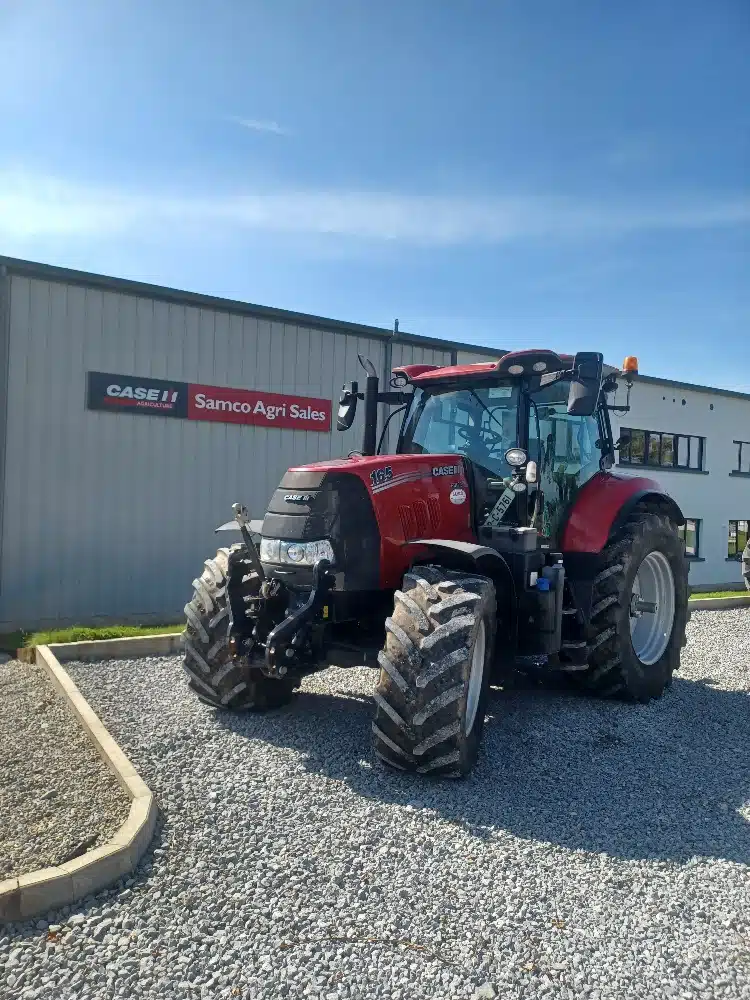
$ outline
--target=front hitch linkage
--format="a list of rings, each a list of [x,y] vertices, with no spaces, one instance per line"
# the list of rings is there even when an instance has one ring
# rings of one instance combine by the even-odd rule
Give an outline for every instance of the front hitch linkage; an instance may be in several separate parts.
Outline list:
[[[283,677],[288,671],[288,665],[284,660],[294,661],[298,637],[303,635],[302,630],[319,612],[335,582],[333,575],[328,572],[331,566],[330,561],[324,558],[317,561],[313,568],[313,587],[306,603],[279,623],[269,634],[266,641],[266,648],[263,672],[272,677]]]
[[[239,503],[234,503],[232,506],[234,517],[237,522],[251,562],[254,570],[258,575],[261,581],[265,581],[265,575],[258,552],[249,530],[248,526],[249,522],[247,509]]]

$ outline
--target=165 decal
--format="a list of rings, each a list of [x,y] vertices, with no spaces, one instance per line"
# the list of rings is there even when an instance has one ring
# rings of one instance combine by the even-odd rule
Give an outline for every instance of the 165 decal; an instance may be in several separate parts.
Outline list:
[[[386,466],[373,470],[370,474],[371,483],[373,487],[381,486],[393,480],[393,470],[391,466]]]

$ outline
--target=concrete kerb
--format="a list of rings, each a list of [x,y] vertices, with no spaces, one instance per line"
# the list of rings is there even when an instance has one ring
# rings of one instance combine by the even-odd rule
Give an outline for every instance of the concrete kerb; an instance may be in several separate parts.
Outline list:
[[[157,814],[157,807],[153,794],[138,774],[126,755],[107,731],[49,647],[39,646],[25,651],[25,659],[42,667],[69,708],[84,728],[98,752],[131,800],[129,816],[112,838],[105,844],[61,866],[43,868],[0,883],[0,923],[25,920],[45,912],[74,902],[115,882],[123,875],[134,870],[152,840]]]
[[[150,635],[113,639],[51,644],[48,647],[59,662],[83,661],[113,659],[129,659],[141,656],[166,656],[181,653],[183,646],[183,632],[156,635]]]

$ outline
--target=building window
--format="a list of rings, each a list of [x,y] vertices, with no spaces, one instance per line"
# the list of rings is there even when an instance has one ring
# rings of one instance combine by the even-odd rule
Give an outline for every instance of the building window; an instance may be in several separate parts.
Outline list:
[[[685,543],[685,553],[687,558],[698,558],[700,554],[699,550],[700,546],[700,520],[687,518],[685,524],[678,528],[678,534]]]
[[[642,430],[622,427],[620,431],[619,465],[643,465],[664,468],[677,468],[698,471],[703,471],[705,438],[696,436]]]
[[[750,524],[750,520],[730,520],[728,534],[728,558],[739,560],[748,541],[748,529]]]
[[[750,441],[739,441],[735,440],[734,443],[737,447],[737,465],[734,472],[739,474],[750,475]]]

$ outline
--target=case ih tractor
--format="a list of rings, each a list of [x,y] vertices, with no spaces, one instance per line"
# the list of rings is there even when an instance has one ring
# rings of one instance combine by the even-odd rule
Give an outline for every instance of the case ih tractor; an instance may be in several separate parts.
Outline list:
[[[373,750],[388,767],[434,775],[464,776],[476,762],[491,682],[512,667],[568,675],[588,692],[642,702],[661,695],[679,664],[688,613],[687,565],[678,528],[685,520],[676,503],[652,479],[612,474],[615,451],[608,398],[617,388],[617,372],[604,376],[602,354],[559,355],[547,349],[507,353],[499,361],[461,366],[412,365],[394,370],[390,391],[381,393],[372,363],[359,358],[368,375],[363,393],[355,381],[342,390],[337,422],[340,431],[351,427],[359,399],[365,406],[363,451],[287,471],[262,521],[251,522],[239,503],[233,507],[243,540],[208,560],[186,610],[185,663],[189,686],[204,703],[217,708],[262,710],[287,703],[304,675],[333,664],[378,663],[379,674],[374,693]],[[397,405],[403,415],[395,454],[380,454],[376,445],[378,405]],[[625,369],[637,369],[636,359],[627,359]]]

